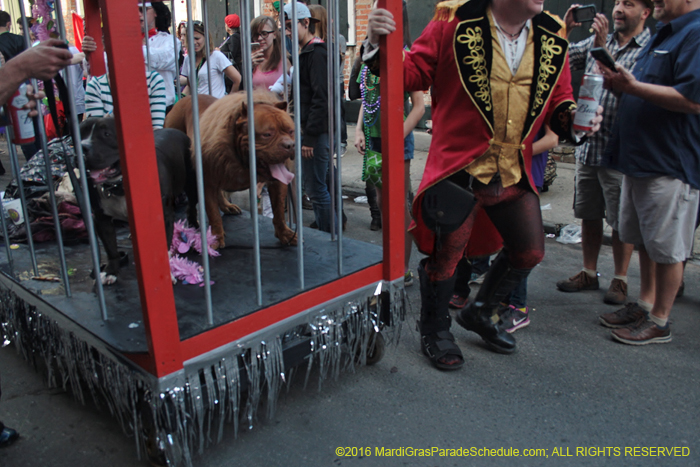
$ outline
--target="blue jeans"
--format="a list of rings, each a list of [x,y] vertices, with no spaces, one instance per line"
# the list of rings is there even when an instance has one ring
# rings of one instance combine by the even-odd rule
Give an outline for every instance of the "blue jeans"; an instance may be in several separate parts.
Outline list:
[[[513,306],[516,308],[524,308],[527,304],[527,282],[528,278],[526,276],[515,289],[509,294],[509,298],[505,300],[508,304]]]
[[[315,153],[311,159],[302,158],[302,169],[304,189],[312,203],[316,222],[319,230],[326,232],[330,232],[331,222],[331,199],[328,187],[329,163],[329,138],[327,133],[319,136],[316,143],[313,148]]]

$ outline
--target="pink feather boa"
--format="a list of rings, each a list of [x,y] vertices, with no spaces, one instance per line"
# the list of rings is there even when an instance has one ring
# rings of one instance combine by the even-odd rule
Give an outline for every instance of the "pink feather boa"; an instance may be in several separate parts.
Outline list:
[[[170,266],[172,275],[177,279],[183,281],[184,284],[199,284],[203,287],[203,267],[198,263],[184,258],[178,255],[188,253],[192,247],[199,253],[202,254],[202,245],[200,232],[199,230],[189,226],[185,220],[175,222],[174,227],[172,243],[170,247]],[[220,253],[211,247],[212,243],[216,240],[211,231],[210,226],[207,233],[208,252],[209,256],[220,256]],[[215,284],[212,280],[210,284]]]

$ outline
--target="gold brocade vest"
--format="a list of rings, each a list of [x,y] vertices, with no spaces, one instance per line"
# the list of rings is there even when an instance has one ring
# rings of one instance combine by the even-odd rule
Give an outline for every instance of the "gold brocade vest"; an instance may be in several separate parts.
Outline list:
[[[465,169],[481,183],[488,184],[494,175],[500,172],[503,188],[517,184],[522,178],[522,171],[520,153],[524,148],[521,140],[527,115],[533,77],[534,61],[534,52],[533,27],[530,28],[523,57],[515,76],[511,72],[498,38],[498,33],[489,8],[488,17],[490,22],[493,51],[490,78],[490,82],[493,106],[494,128],[494,136],[489,142],[489,149]]]

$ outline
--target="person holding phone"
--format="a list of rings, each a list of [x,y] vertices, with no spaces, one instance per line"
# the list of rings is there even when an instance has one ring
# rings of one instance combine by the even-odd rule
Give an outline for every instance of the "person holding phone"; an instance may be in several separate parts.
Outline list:
[[[602,156],[610,137],[618,106],[618,98],[611,90],[604,89],[600,102],[605,111],[601,130],[576,149],[576,169],[574,203],[575,218],[581,219],[583,264],[582,270],[569,278],[555,283],[558,289],[565,292],[575,292],[599,289],[597,262],[603,239],[603,218],[611,226],[614,274],[603,302],[614,305],[624,305],[627,300],[627,273],[633,246],[620,240],[618,223],[620,197],[623,175],[602,163]],[[608,54],[616,61],[627,68],[632,68],[652,35],[644,23],[651,13],[653,5],[651,0],[616,0],[613,12],[614,31],[608,34],[608,21],[604,14],[597,14],[592,25],[595,34],[585,40],[570,44],[569,50],[571,71],[583,70],[587,73],[599,73],[599,69],[592,52]],[[578,5],[573,4],[564,17],[568,33],[580,23],[574,23],[573,14]],[[651,306],[642,300],[637,306],[647,309]]]
[[[251,23],[251,38],[252,42],[251,49],[251,57],[253,64],[253,75],[252,79],[253,89],[268,89],[276,83],[283,73],[284,64],[283,60],[287,60],[287,69],[290,70],[291,64],[287,58],[282,56],[282,48],[281,43],[282,37],[281,32],[273,18],[263,15],[255,18]]]
[[[651,307],[632,306],[599,316],[601,324],[613,328],[612,338],[622,343],[633,345],[670,342],[672,338],[669,317],[683,278],[683,262],[692,255],[693,239],[700,198],[700,56],[700,0],[666,0],[654,3],[654,18],[660,22],[657,31],[639,57],[632,72],[618,63],[615,71],[600,65],[605,81],[604,86],[621,95],[617,120],[613,127],[610,141],[603,155],[603,162],[624,173],[620,207],[620,239],[638,246],[641,282],[639,304],[642,300]]]
[[[197,94],[210,94],[208,81],[210,75],[212,80],[211,87],[211,94],[213,97],[220,98],[226,94],[224,76],[228,77],[233,83],[231,88],[233,92],[237,91],[241,80],[240,74],[225,55],[219,51],[214,49],[211,34],[208,36],[210,53],[209,57],[205,57],[206,53],[204,28],[202,22],[195,22],[193,26],[193,32],[195,59],[197,68],[195,73],[190,73],[190,63],[188,59],[184,61],[181,74],[188,78],[188,85],[189,89],[197,88]]]

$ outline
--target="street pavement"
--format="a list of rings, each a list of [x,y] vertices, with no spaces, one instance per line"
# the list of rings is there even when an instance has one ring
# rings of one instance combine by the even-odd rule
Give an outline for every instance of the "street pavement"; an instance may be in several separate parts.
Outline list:
[[[453,325],[457,343],[462,348],[467,362],[459,372],[437,372],[421,353],[415,325],[421,304],[417,284],[407,289],[409,308],[398,345],[390,346],[382,360],[372,367],[362,367],[325,383],[319,392],[316,372],[305,389],[303,372],[297,374],[282,394],[274,418],[257,420],[253,429],[234,436],[232,427],[228,426],[222,442],[194,456],[194,466],[577,466],[700,466],[700,343],[700,264],[694,259],[687,266],[685,296],[677,300],[671,316],[674,341],[668,344],[636,347],[619,344],[610,339],[610,331],[598,324],[598,314],[616,309],[601,301],[612,276],[611,247],[603,246],[599,263],[601,290],[570,294],[557,291],[554,283],[581,270],[581,245],[565,245],[547,237],[545,259],[530,275],[528,295],[532,323],[516,333],[518,352],[507,357],[487,350],[478,336]],[[141,466],[149,463],[137,460],[134,440],[127,437],[105,407],[83,406],[67,391],[46,388],[45,379],[9,345],[0,351],[3,396],[0,405],[0,420],[20,431],[22,437],[15,445],[0,450],[1,467],[68,466]],[[348,218],[347,236],[377,244],[382,242],[381,232],[370,232],[368,205],[352,202],[365,191],[360,178],[361,159],[349,141],[349,150],[341,160]],[[571,211],[573,188],[573,165],[560,163],[554,185],[540,197],[545,221],[562,225],[576,222]],[[500,449],[488,457],[448,457],[438,451],[424,458],[411,448],[466,449],[470,447]],[[425,162],[430,136],[417,132],[412,184],[417,188]],[[639,289],[639,267],[635,252],[629,269],[630,299],[636,299]],[[410,265],[414,272],[420,257],[414,247]],[[522,457],[524,449],[538,449],[537,457]],[[505,457],[509,449],[518,449],[521,457]],[[304,212],[306,226],[312,219],[310,212]],[[392,452],[388,458],[386,449],[409,448]],[[679,449],[660,451],[656,447]]]

